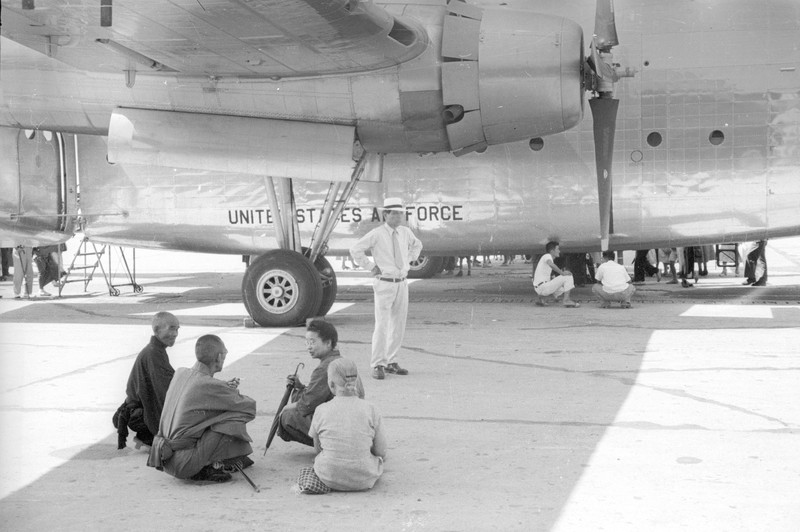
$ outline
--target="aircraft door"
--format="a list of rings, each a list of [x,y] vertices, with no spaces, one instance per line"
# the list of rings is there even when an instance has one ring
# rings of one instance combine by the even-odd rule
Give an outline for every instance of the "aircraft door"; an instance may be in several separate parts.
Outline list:
[[[29,219],[29,223],[47,230],[61,230],[63,221],[59,215],[64,214],[64,184],[62,178],[63,172],[61,156],[60,138],[51,132],[45,131],[35,131],[28,133],[33,138],[28,138],[25,131],[20,131],[17,145],[19,157],[19,215]]]
[[[0,159],[0,186],[3,192],[0,201],[0,213],[2,217],[0,224],[0,236],[6,246],[8,240],[19,241],[44,242],[60,238],[52,233],[71,233],[72,221],[69,216],[73,201],[75,189],[74,179],[71,183],[66,171],[65,141],[61,135],[47,131],[20,130],[9,128],[0,128],[0,145],[3,155]]]

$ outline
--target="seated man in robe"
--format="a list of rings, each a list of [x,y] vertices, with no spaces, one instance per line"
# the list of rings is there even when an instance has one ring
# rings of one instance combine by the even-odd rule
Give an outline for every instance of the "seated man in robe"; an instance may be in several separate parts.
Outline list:
[[[246,430],[246,423],[255,418],[256,408],[255,400],[238,392],[239,379],[235,379],[225,382],[212,377],[223,368],[227,350],[221,339],[214,335],[204,335],[197,340],[195,350],[197,361],[193,368],[178,368],[168,389],[158,432],[154,439],[147,465],[164,471],[177,478],[204,481],[223,482],[229,480],[237,467],[244,468],[254,463],[247,455],[252,454],[251,439]]]
[[[133,440],[137,449],[143,445],[148,446],[152,445],[153,437],[157,432],[166,394],[174,372],[165,348],[175,345],[180,326],[178,319],[170,312],[157,312],[153,318],[152,323],[153,334],[147,346],[142,349],[135,361],[128,378],[126,390],[126,399],[111,419],[118,432],[118,449],[125,448],[129,428],[137,433]]]
[[[308,385],[304,385],[295,375],[288,376],[288,385],[294,386],[291,399],[293,403],[286,406],[280,414],[277,434],[285,441],[295,441],[310,446],[314,445],[313,439],[308,435],[314,412],[319,405],[329,401],[334,397],[328,382],[328,367],[331,362],[342,357],[337,347],[338,333],[335,327],[327,321],[318,318],[308,321],[306,335],[306,348],[312,358],[319,360],[319,364],[312,373]],[[365,394],[360,378],[356,382],[358,396],[363,399]]]

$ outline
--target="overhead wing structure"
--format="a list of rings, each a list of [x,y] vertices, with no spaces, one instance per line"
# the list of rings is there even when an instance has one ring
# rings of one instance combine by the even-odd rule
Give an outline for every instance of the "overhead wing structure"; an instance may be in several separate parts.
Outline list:
[[[84,71],[117,72],[134,69],[218,77],[266,77],[277,78],[361,72],[395,66],[418,56],[427,46],[427,34],[413,21],[399,19],[371,2],[359,0],[115,0],[42,0],[3,1],[2,35]]]

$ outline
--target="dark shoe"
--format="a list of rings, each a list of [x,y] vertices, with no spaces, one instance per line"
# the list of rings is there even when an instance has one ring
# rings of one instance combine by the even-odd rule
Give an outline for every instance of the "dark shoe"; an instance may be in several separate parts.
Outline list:
[[[385,369],[386,373],[394,374],[399,375],[407,375],[409,370],[400,367],[398,363],[389,363]]]
[[[253,465],[254,463],[252,459],[245,455],[226,459],[221,461],[221,469],[226,472],[231,473],[238,471],[238,469],[245,469]],[[238,464],[238,468],[236,467]]]
[[[213,465],[208,465],[203,467],[200,471],[191,477],[190,480],[197,481],[204,481],[221,483],[231,480],[232,475],[220,469],[213,468]]]
[[[374,367],[372,371],[372,376],[374,379],[381,380],[385,379],[385,375],[384,366],[378,366]]]
[[[685,279],[681,281],[681,286],[684,288],[690,288],[694,286],[690,284]]]

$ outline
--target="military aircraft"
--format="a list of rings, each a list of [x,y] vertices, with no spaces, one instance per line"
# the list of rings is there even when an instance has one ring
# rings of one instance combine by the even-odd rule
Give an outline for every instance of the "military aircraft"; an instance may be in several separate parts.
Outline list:
[[[7,0],[2,0],[2,96],[0,106],[0,239],[3,245],[61,242],[80,229],[93,241],[132,246],[246,255],[252,258],[243,277],[242,298],[253,320],[265,326],[293,325],[328,311],[336,296],[336,277],[324,254],[345,252],[358,238],[381,222],[380,206],[387,195],[406,200],[408,224],[423,242],[426,259],[418,266],[418,276],[438,271],[443,255],[538,252],[548,240],[558,239],[566,251],[684,246],[800,235],[800,5],[792,0],[597,0]]]

